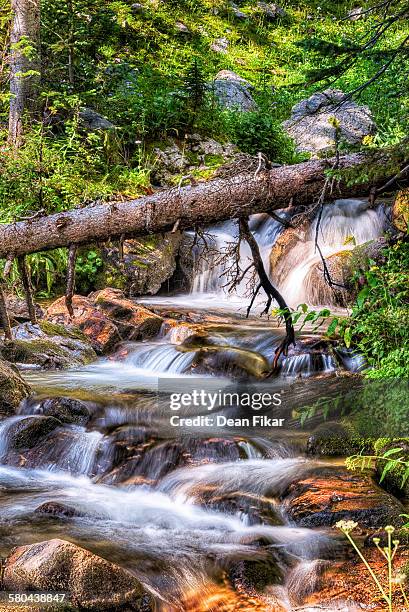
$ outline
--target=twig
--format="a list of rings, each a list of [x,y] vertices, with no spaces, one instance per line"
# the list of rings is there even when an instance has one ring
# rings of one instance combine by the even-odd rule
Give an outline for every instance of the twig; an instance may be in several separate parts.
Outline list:
[[[74,313],[72,303],[75,287],[75,269],[77,249],[77,245],[71,244],[69,248],[68,261],[67,280],[67,284],[65,300],[66,306],[69,313],[70,317],[74,317]]]
[[[37,318],[35,304],[33,298],[33,289],[32,287],[30,270],[27,264],[26,257],[24,256],[19,256],[17,259],[18,267],[21,278],[23,284],[29,316],[30,320],[33,325],[37,324]]]
[[[0,319],[2,326],[4,330],[6,340],[12,342],[12,337],[10,319],[8,314],[6,301],[4,292],[3,287],[3,281],[0,281]]]
[[[286,335],[284,339],[276,349],[272,369],[273,373],[276,370],[281,354],[287,355],[288,349],[291,344],[295,345],[295,332],[292,319],[291,312],[280,292],[273,286],[265,270],[258,244],[249,227],[248,218],[241,217],[239,221],[240,233],[247,242],[251,251],[255,267],[257,271],[260,281],[247,312],[247,316],[249,316],[250,310],[256,296],[262,286],[268,297],[267,302],[264,310],[262,314],[267,314],[271,305],[273,299],[277,302],[283,314],[286,330]]]

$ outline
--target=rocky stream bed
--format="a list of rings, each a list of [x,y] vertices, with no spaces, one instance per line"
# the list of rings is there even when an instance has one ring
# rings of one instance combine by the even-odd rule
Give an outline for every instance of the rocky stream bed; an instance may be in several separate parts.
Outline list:
[[[374,565],[382,566],[371,538],[389,523],[401,527],[404,504],[376,484],[372,473],[347,471],[339,445],[331,453],[321,425],[314,424],[315,433],[302,429],[294,412],[324,395],[341,395],[360,383],[360,377],[345,367],[345,361],[321,347],[312,333],[303,332],[275,378],[264,379],[283,331],[272,322],[215,308],[184,307],[165,297],[143,305],[124,297],[119,290],[105,289],[88,297],[74,297],[74,318],[69,320],[61,299],[50,305],[38,327],[24,322],[14,328],[16,343],[3,346],[3,356],[16,363],[19,369],[2,362],[2,419],[0,426],[0,553],[5,560],[2,581],[3,592],[63,591],[75,610],[240,610],[291,611],[384,609],[363,568],[335,525],[341,518],[358,522],[357,537]],[[181,390],[197,377],[219,385],[244,383],[284,394],[280,410],[264,414],[285,419],[284,427],[169,427],[169,406],[157,392],[159,379],[163,377]],[[218,407],[215,413],[232,418],[248,416],[247,410]],[[396,566],[405,565],[408,553],[403,547]],[[2,603],[1,609],[20,609]]]

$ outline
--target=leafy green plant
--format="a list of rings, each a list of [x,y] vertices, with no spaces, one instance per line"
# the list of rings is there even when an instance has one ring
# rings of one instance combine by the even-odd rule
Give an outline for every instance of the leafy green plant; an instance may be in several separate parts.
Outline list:
[[[409,478],[409,460],[402,456],[403,450],[401,447],[395,447],[386,451],[381,455],[366,455],[362,454],[354,455],[346,459],[346,467],[351,470],[361,470],[370,469],[373,465],[375,461],[380,461],[385,463],[379,482],[382,483],[389,472],[397,468],[397,467],[404,468],[401,479],[400,486],[402,488],[404,487]]]

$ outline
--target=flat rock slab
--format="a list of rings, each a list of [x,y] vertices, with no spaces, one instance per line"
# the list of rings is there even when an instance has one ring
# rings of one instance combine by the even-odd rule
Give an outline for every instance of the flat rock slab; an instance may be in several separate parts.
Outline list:
[[[341,520],[350,520],[355,521],[361,526],[372,528],[384,527],[389,524],[402,525],[402,520],[400,516],[404,511],[402,504],[395,498],[375,484],[369,475],[349,471],[345,468],[333,466],[315,469],[299,480],[292,483],[283,496],[286,509],[291,520],[303,527],[313,527],[332,526]]]

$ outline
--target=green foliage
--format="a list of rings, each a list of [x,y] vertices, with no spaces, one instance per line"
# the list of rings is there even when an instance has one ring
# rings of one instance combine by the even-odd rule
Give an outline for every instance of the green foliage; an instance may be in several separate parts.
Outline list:
[[[1,134],[3,154],[0,160],[0,205],[2,222],[14,221],[40,210],[45,214],[62,211],[82,204],[88,201],[107,199],[120,193],[131,196],[141,195],[149,183],[149,170],[135,158],[135,165],[120,163],[118,149],[120,145],[115,137],[102,132],[82,133],[76,119],[66,123],[64,134],[55,137],[50,129],[32,128],[17,156],[6,144],[6,133]]]
[[[346,318],[333,317],[326,332],[331,336],[340,335],[347,347],[352,346],[364,356],[370,369],[365,373],[370,378],[409,377],[409,242],[401,241],[391,247],[384,249],[383,260],[378,266],[374,261],[366,272],[356,280],[362,284],[350,316]]]
[[[77,258],[75,272],[76,270],[76,290],[82,294],[88,294],[91,290],[95,288],[95,284],[98,272],[99,272],[103,265],[102,260],[98,252],[94,250],[85,250],[85,252],[80,254]]]

